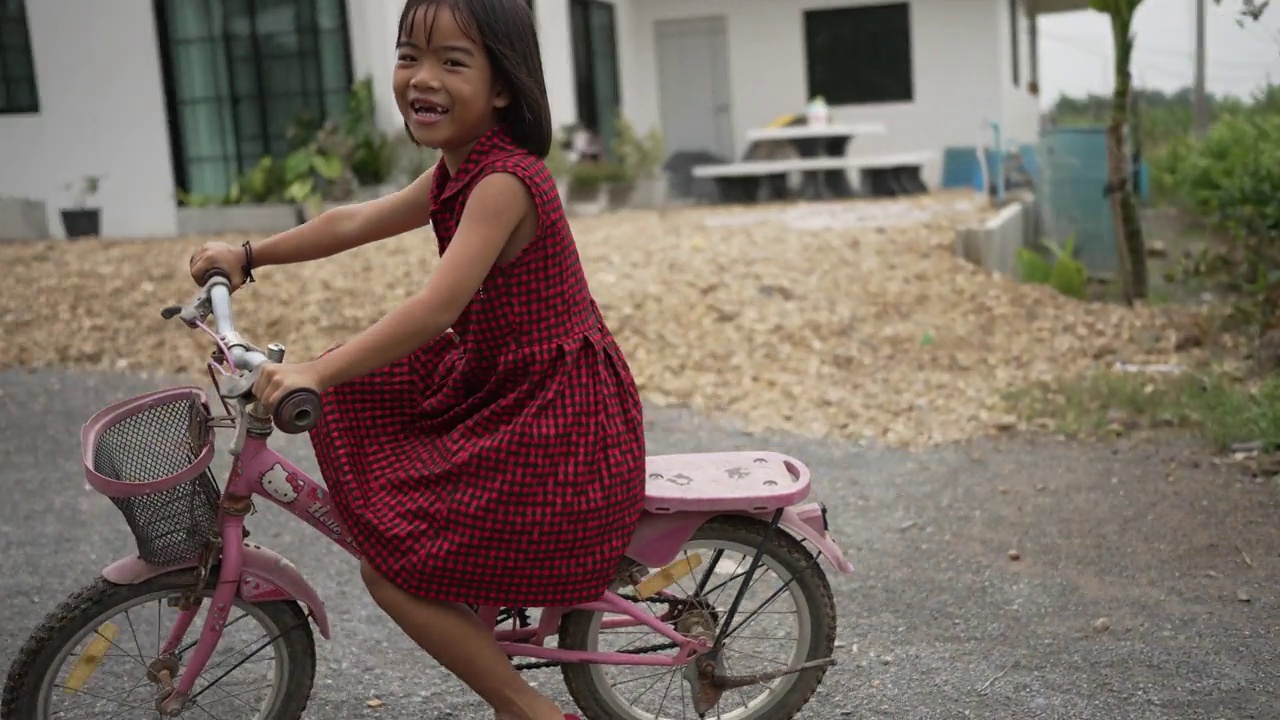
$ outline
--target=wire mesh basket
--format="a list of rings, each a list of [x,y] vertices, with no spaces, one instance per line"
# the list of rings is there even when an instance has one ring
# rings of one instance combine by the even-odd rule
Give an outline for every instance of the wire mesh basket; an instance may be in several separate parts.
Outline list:
[[[159,566],[179,565],[195,559],[218,531],[217,510],[221,494],[210,470],[214,449],[214,438],[207,398],[199,388],[183,387],[148,393],[103,409],[87,423],[82,432],[82,450],[87,480],[94,489],[107,496],[123,515],[132,532],[142,561]]]

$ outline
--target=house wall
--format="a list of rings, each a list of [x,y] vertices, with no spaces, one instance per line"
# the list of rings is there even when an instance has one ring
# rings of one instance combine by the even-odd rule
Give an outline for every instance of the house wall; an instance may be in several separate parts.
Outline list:
[[[574,71],[571,44],[571,20],[568,0],[534,0],[543,65],[544,78],[547,89],[553,128],[558,130],[562,126],[576,122],[578,117],[577,99],[574,84]],[[619,30],[623,27],[618,20]]]
[[[104,176],[98,194],[91,203],[103,209],[103,235],[114,237],[170,236],[177,232],[177,205],[158,42],[152,0],[112,0],[109,7],[98,0],[27,0],[26,7],[40,103],[39,114],[0,116],[0,195],[44,202],[51,236],[63,238],[58,210],[73,199],[65,185],[91,173]],[[347,7],[354,78],[373,77],[379,126],[390,133],[402,132],[403,123],[391,95],[395,30],[403,0],[350,0]],[[569,3],[544,0],[536,5],[553,121],[558,126],[575,120],[577,114],[569,40]],[[111,72],[93,72],[95,68],[109,68]]]
[[[1029,23],[1026,0],[1017,0],[1018,28],[1019,85],[1013,85],[1013,42],[1009,26],[1010,7],[1008,0],[997,0],[999,14],[1000,46],[1002,109],[1002,128],[1007,143],[1032,144],[1038,140],[1040,117],[1038,98],[1029,92],[1028,86],[1032,78]]]
[[[997,4],[1006,0],[912,0],[911,23],[915,102],[832,107],[834,119],[846,122],[884,122],[886,135],[858,137],[849,146],[849,155],[931,150],[938,158],[925,169],[925,180],[935,185],[940,179],[942,148],[948,145],[972,145],[978,141],[984,120],[1007,115],[1004,87],[1011,86],[1007,69],[996,53],[1007,44],[1007,24],[1001,24]],[[621,36],[629,39],[620,50],[623,75],[623,112],[642,130],[660,124],[654,21],[723,14],[727,24],[733,130],[737,155],[745,149],[744,133],[788,112],[802,112],[808,99],[802,11],[808,9],[876,3],[881,0],[626,0],[628,26],[618,28]]]
[[[26,7],[40,106],[37,115],[0,115],[0,195],[39,200],[46,204],[50,232],[56,237],[64,236],[58,211],[73,199],[64,186],[88,174],[104,175],[98,195],[90,203],[102,208],[103,235],[118,237],[168,235],[176,229],[176,206],[162,79],[151,0],[27,0]]]
[[[404,0],[347,0],[347,13],[353,80],[361,80],[367,76],[371,78],[374,92],[375,112],[378,126],[387,133],[403,133],[403,119],[396,106],[392,92],[392,79],[396,60],[395,45],[398,21]]]

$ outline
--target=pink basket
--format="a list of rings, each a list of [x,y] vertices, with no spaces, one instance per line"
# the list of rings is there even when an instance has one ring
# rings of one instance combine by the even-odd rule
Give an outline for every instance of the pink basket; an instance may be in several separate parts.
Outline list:
[[[178,565],[196,558],[218,531],[217,515],[220,493],[210,469],[214,453],[214,433],[210,425],[210,413],[206,394],[197,387],[180,387],[145,394],[105,408],[91,418],[82,429],[83,461],[87,480],[94,489],[108,497],[124,517],[134,536],[142,560],[158,566]]]

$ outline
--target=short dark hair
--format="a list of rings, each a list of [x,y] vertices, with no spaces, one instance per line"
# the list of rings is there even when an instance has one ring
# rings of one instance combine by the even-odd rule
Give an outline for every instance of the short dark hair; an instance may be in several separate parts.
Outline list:
[[[446,7],[451,10],[461,30],[474,42],[484,48],[497,81],[509,95],[510,103],[500,112],[500,120],[516,145],[545,160],[553,141],[553,131],[538,38],[532,9],[526,0],[406,0],[398,26],[399,37],[407,37],[411,34],[416,11],[421,8]],[[427,28],[428,38],[432,28]]]

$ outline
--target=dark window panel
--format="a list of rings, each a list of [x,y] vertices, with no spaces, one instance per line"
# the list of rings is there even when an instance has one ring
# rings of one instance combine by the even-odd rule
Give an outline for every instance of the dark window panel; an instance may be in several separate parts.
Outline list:
[[[164,68],[177,184],[191,192],[222,194],[241,171],[254,167],[265,153],[282,157],[289,149],[285,136],[288,128],[301,114],[332,118],[344,112],[352,81],[347,35],[346,0],[155,0]]]
[[[912,52],[909,4],[901,3],[856,6],[805,11],[804,21],[809,97],[822,95],[830,105],[908,102],[914,99]]]
[[[25,0],[2,0],[0,4],[0,114],[34,113],[39,111],[39,101],[34,62],[26,16]]]

